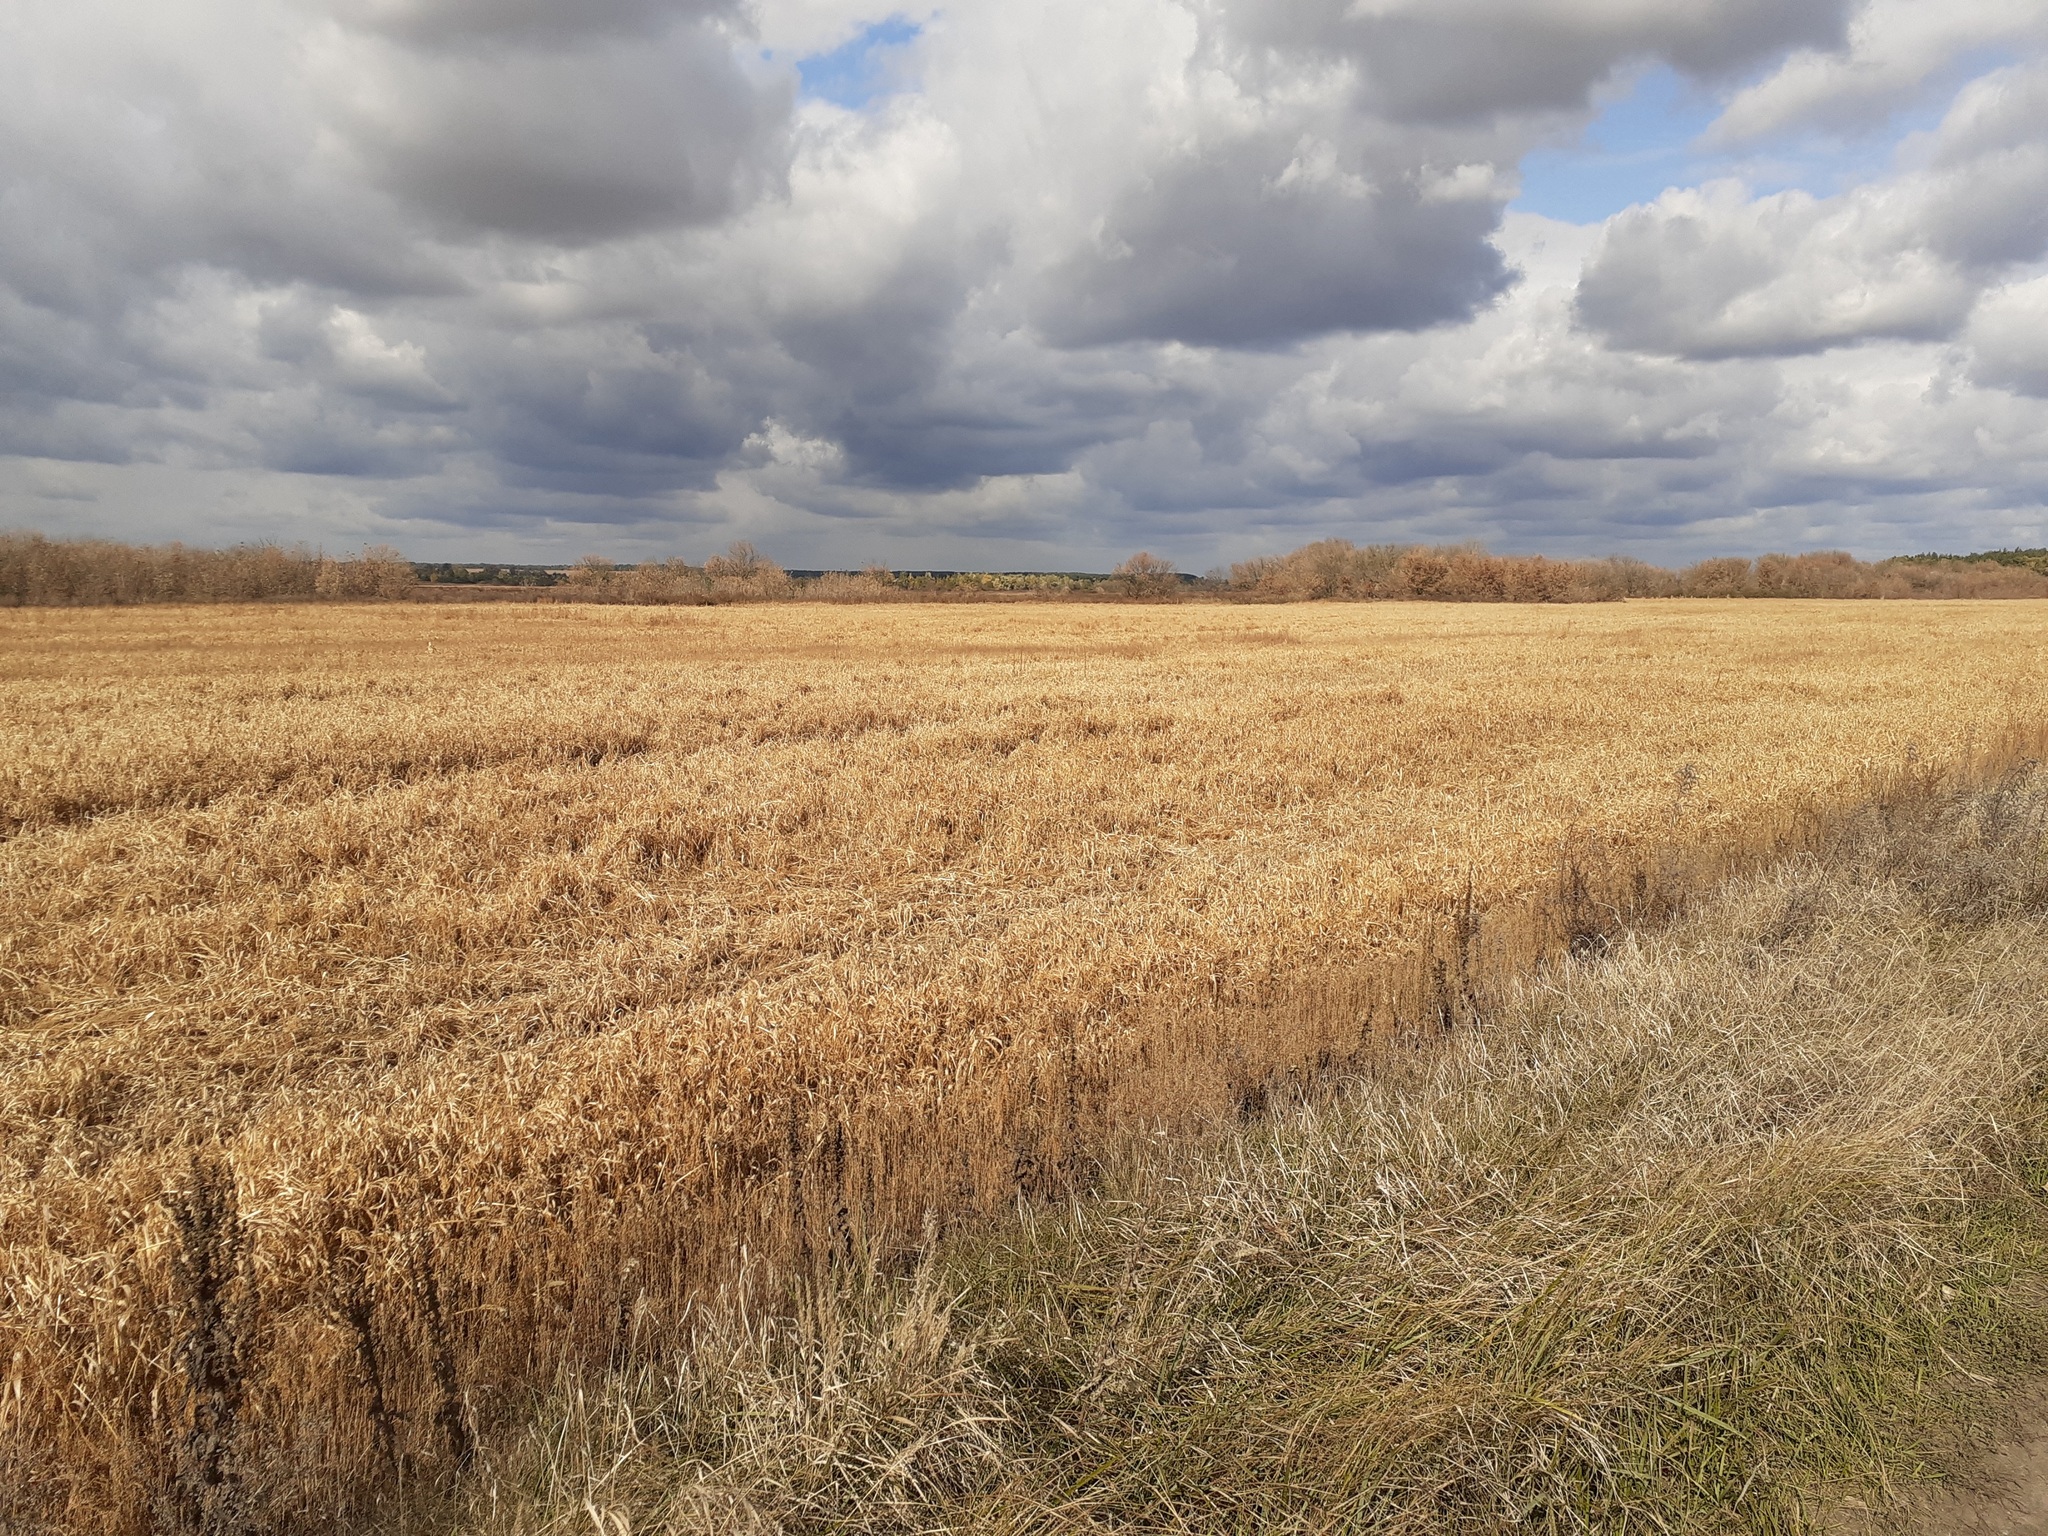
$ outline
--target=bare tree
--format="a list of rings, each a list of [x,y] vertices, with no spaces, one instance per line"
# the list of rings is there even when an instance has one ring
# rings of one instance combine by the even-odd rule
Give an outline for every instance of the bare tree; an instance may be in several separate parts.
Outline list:
[[[1117,566],[1112,574],[1121,591],[1129,596],[1160,597],[1178,593],[1180,582],[1173,563],[1141,550]]]

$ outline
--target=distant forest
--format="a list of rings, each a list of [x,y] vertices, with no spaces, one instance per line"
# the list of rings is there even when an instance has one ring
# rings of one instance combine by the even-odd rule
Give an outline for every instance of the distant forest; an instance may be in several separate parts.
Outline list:
[[[53,538],[27,533],[0,535],[0,606],[77,606],[266,601],[513,601],[692,604],[790,600],[840,602],[1047,599],[1173,601],[1405,600],[1566,603],[1654,597],[1886,599],[2048,598],[2048,549],[2004,550],[1957,556],[1926,554],[1865,563],[1842,551],[1710,559],[1674,571],[1625,557],[1578,561],[1494,555],[1474,545],[1360,545],[1334,538],[1194,577],[1143,551],[1107,573],[826,571],[789,572],[742,542],[696,565],[679,559],[622,564],[591,555],[571,566],[411,562],[390,548],[374,547],[344,558],[262,543],[217,550]]]

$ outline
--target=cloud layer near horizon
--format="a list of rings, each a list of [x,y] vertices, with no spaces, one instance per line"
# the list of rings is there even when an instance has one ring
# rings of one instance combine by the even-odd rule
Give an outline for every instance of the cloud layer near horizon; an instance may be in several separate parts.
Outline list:
[[[747,536],[794,563],[1089,564],[1143,544],[1194,565],[1319,538],[1483,538],[1503,548],[1658,556],[1826,544],[1872,553],[2048,539],[2048,17],[2026,0],[1525,0],[961,1],[940,13],[850,0],[286,0],[16,0],[0,31],[0,523],[143,538],[385,540],[420,554],[696,553]],[[1589,227],[1509,211],[1523,155],[1574,136],[1633,72],[1661,62],[1725,99],[1708,141],[1760,163],[1816,134],[1880,139],[1900,112],[1929,114],[1877,170],[1840,186],[1761,189],[1741,178],[1676,189]],[[922,29],[866,61],[884,89],[855,109],[801,95],[796,64],[895,16]]]

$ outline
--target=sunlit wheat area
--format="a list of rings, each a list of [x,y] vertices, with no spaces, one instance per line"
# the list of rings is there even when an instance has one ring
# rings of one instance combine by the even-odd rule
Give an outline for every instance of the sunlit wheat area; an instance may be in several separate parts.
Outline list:
[[[0,1528],[143,1532],[169,1487],[207,1477],[206,1425],[237,1425],[233,1492],[251,1529],[325,1527],[468,1462],[578,1362],[596,1368],[674,1345],[712,1292],[1082,1190],[1105,1148],[1234,1124],[1385,1042],[1457,1034],[1481,979],[1674,907],[1704,878],[1792,847],[1887,776],[1994,762],[2048,703],[2048,618],[2034,604],[1682,602],[1547,608],[1448,605],[597,608],[410,607],[14,610],[0,621]]]

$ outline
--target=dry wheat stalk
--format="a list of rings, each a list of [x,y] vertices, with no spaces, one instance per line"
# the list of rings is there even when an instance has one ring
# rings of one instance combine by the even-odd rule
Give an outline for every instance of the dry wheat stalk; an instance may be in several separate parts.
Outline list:
[[[1815,809],[1863,793],[1879,766],[1960,764],[2041,712],[2048,627],[2028,605],[1818,606],[1694,603],[1547,611],[1514,608],[145,610],[0,614],[0,934],[0,1422],[7,1519],[131,1531],[161,1484],[162,1393],[178,1343],[174,1221],[164,1202],[198,1149],[231,1162],[264,1320],[237,1463],[272,1525],[321,1522],[401,1464],[410,1478],[440,1476],[562,1360],[661,1347],[704,1284],[730,1274],[739,1249],[794,1263],[1073,1185],[1108,1136],[1190,1127],[1254,1106],[1390,1027],[1455,1028],[1471,980],[1631,910],[1652,911],[1740,854],[1797,839]]]

